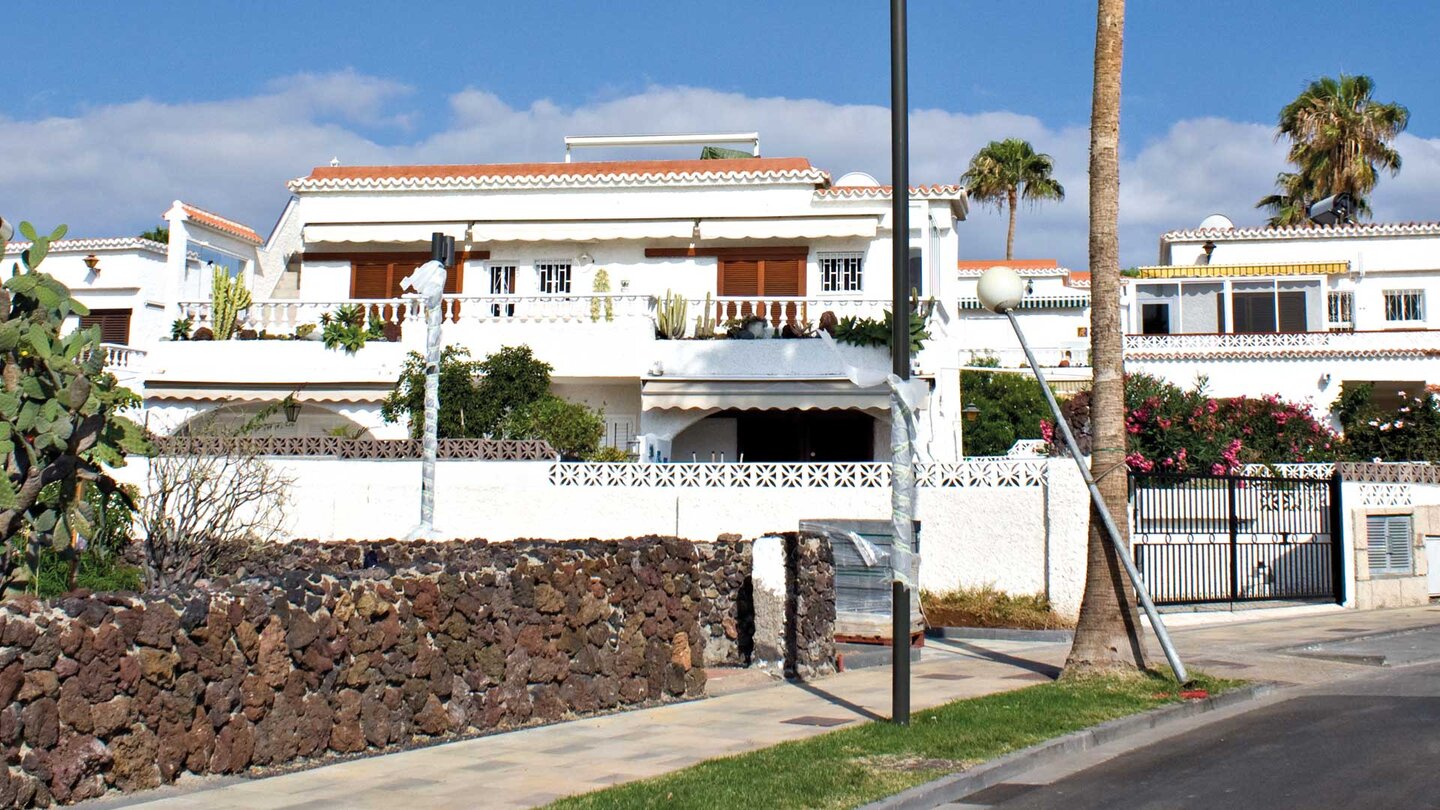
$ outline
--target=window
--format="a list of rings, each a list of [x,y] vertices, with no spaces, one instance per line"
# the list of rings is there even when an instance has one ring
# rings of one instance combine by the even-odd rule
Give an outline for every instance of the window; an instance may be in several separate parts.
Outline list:
[[[1327,294],[1327,325],[1332,330],[1353,328],[1353,291],[1332,291]]]
[[[908,265],[909,287],[909,293],[916,297],[924,297],[926,293],[924,279],[925,278],[922,253],[919,249],[910,248]]]
[[[492,264],[488,266],[489,281],[488,292],[493,296],[514,294],[515,290],[516,266],[512,264]],[[515,304],[497,304],[491,304],[491,314],[496,317],[503,316],[509,317],[514,315],[515,309]]]
[[[1382,574],[1411,574],[1413,569],[1412,546],[1412,517],[1408,515],[1369,515],[1367,519],[1367,555],[1371,575]]]
[[[536,262],[535,266],[539,281],[539,289],[542,294],[563,294],[571,292],[572,267],[570,260],[544,260]]]
[[[862,288],[863,254],[856,252],[851,253],[826,253],[818,254],[823,292],[860,292]]]
[[[1423,290],[1388,290],[1384,292],[1385,318],[1386,322],[1401,322],[1424,321],[1424,316],[1423,308],[1424,298]]]
[[[79,317],[79,329],[86,329],[92,326],[100,327],[101,340],[104,343],[123,345],[128,345],[128,341],[132,309],[91,309],[89,314]]]
[[[1171,334],[1170,315],[1170,305],[1166,303],[1147,303],[1141,305],[1142,321],[1142,334]]]

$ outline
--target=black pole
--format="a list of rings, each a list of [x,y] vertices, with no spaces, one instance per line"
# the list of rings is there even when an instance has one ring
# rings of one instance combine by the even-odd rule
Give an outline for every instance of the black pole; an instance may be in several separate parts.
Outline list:
[[[910,378],[909,256],[908,141],[907,0],[891,0],[891,74],[892,186],[892,318],[891,349],[894,374],[902,380]],[[910,711],[910,588],[897,577],[892,590],[892,723],[908,726]],[[898,409],[892,408],[892,419],[902,419]]]

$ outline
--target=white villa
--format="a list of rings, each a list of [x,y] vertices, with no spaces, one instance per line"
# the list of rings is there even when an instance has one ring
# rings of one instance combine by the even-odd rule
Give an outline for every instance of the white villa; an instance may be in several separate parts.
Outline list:
[[[427,258],[432,232],[455,237],[458,257],[447,283],[443,339],[480,357],[503,346],[525,344],[553,367],[554,393],[604,411],[608,443],[655,460],[870,461],[888,458],[888,395],[883,387],[860,388],[847,378],[848,367],[885,370],[889,361],[883,348],[828,345],[814,336],[822,318],[880,317],[891,297],[891,189],[858,172],[838,179],[800,158],[569,162],[565,163],[421,166],[322,166],[288,184],[293,195],[268,239],[239,223],[179,201],[164,215],[170,229],[169,246],[136,240],[58,241],[44,267],[71,285],[103,322],[112,357],[144,399],[149,426],[164,433],[217,406],[246,412],[293,395],[302,405],[291,434],[317,437],[341,427],[376,438],[403,437],[407,428],[380,420],[379,403],[394,385],[407,352],[423,347],[424,321],[398,282]],[[957,302],[965,293],[955,272],[956,224],[967,216],[966,194],[957,185],[911,188],[910,288],[933,306],[930,343],[915,361],[915,372],[934,388],[923,429],[932,458],[955,459],[959,452],[958,352],[952,350]],[[364,305],[373,317],[401,326],[397,342],[372,341],[352,356],[323,348],[317,331],[300,341],[296,329],[347,303]],[[188,317],[190,331],[213,327],[209,291],[213,262],[245,280],[255,301],[240,317],[240,341],[171,340],[171,323]],[[656,333],[660,307],[675,308],[679,299],[685,339],[663,339]],[[758,339],[723,339],[726,323],[749,317]],[[81,272],[91,251],[99,258],[98,271]]]
[[[1159,265],[1138,268],[1127,302],[1133,332],[1126,341],[1127,366],[1186,386],[1207,378],[1209,391],[1216,396],[1273,393],[1295,401],[1309,401],[1318,415],[1327,414],[1347,383],[1370,382],[1380,400],[1406,390],[1412,395],[1440,381],[1440,319],[1430,306],[1440,295],[1440,223],[1370,224],[1281,228],[1238,228],[1219,215],[1207,218],[1198,229],[1166,232],[1161,238]]]

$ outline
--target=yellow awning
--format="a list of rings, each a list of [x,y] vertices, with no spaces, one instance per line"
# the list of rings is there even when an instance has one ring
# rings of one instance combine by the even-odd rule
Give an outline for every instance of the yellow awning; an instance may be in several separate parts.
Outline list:
[[[1334,262],[1218,265],[1178,265],[1148,266],[1138,268],[1139,278],[1146,279],[1198,278],[1211,278],[1271,276],[1335,275],[1349,273],[1349,261]]]

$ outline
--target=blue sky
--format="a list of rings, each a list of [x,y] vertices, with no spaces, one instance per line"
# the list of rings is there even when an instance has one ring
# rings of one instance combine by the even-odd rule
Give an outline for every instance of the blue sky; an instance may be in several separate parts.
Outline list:
[[[615,130],[760,129],[766,154],[805,154],[835,174],[857,167],[885,175],[884,109],[888,102],[887,4],[879,0],[543,2],[328,3],[68,3],[13,0],[6,6],[8,94],[0,105],[0,148],[32,159],[0,167],[7,216],[66,217],[75,232],[98,235],[147,227],[172,197],[185,197],[267,228],[285,200],[283,181],[336,154],[345,162],[555,160],[561,134]],[[1412,113],[1401,179],[1383,183],[1374,201],[1380,218],[1435,218],[1433,189],[1440,180],[1439,12],[1426,2],[1217,2],[1131,2],[1128,18],[1123,133],[1130,213],[1122,200],[1126,260],[1149,261],[1160,230],[1192,225],[1214,208],[1244,222],[1259,221],[1251,207],[1283,165],[1267,134],[1278,109],[1316,75],[1349,70],[1376,78],[1379,98],[1407,103]],[[1055,155],[1071,199],[1021,217],[1020,250],[1084,267],[1084,130],[1088,117],[1094,6],[1090,3],[911,0],[911,89],[916,181],[952,181],[984,140],[1016,134]],[[979,210],[961,252],[979,258],[1001,248],[1000,216]]]

